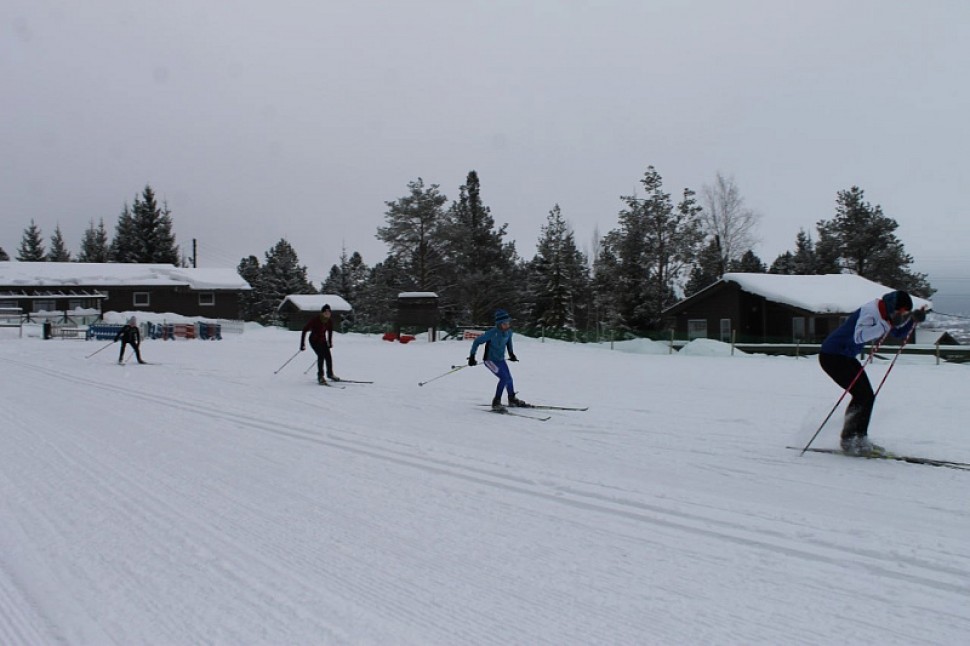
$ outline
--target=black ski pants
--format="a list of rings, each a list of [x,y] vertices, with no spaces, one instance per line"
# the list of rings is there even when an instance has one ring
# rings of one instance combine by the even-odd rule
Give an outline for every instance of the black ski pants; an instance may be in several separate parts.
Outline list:
[[[326,368],[326,375],[328,379],[333,377],[332,357],[329,345],[326,341],[316,341],[311,339],[310,344],[317,356],[317,376],[319,380],[324,374],[324,365]]]
[[[121,341],[121,345],[119,357],[119,363],[123,361],[125,355],[126,349],[126,345],[130,344],[133,349],[138,362],[143,363],[142,358],[140,354],[140,343],[135,341],[129,341],[122,337]]]
[[[850,393],[852,398],[846,410],[844,424],[841,437],[866,436],[874,404],[874,393],[870,382],[861,364],[856,358],[838,354],[822,353],[818,357],[822,368],[838,385],[845,389],[851,386]]]

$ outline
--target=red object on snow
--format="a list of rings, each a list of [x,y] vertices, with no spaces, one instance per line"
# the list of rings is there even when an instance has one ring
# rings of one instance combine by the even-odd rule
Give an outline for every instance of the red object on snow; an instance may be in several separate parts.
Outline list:
[[[383,335],[382,339],[386,341],[393,341],[397,340],[397,334],[393,332],[387,332]]]
[[[405,344],[415,339],[415,336],[409,335],[401,335],[398,340],[401,342],[399,343]]]

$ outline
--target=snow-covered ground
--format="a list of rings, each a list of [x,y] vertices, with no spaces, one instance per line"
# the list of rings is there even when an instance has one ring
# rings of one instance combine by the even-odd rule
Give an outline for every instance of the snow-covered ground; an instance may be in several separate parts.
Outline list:
[[[811,359],[732,355],[719,343],[692,344],[676,355],[650,342],[596,346],[515,338],[519,363],[511,364],[520,395],[528,401],[591,406],[588,412],[551,412],[547,422],[494,415],[478,405],[490,401],[496,381],[484,367],[466,368],[420,387],[416,385],[463,363],[471,343],[388,343],[376,336],[336,335],[334,351],[337,375],[376,383],[324,389],[314,383],[310,350],[273,374],[298,349],[298,333],[252,327],[219,341],[146,341],[142,354],[156,365],[117,365],[117,344],[89,358],[104,342],[2,338],[0,344],[0,644],[823,644],[956,644],[970,635],[970,472],[787,450],[808,440],[841,393]],[[970,367],[904,355],[884,385],[870,429],[874,440],[898,452],[970,462]],[[816,446],[835,446],[841,410],[820,434]],[[889,364],[879,360],[868,371],[876,384]]]

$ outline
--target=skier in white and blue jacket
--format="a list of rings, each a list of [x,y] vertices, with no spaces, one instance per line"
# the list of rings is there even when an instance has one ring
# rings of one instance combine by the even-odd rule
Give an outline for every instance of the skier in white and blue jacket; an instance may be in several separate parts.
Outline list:
[[[501,398],[503,390],[507,391],[509,406],[528,407],[527,403],[519,399],[515,395],[513,379],[505,358],[505,352],[507,347],[509,360],[514,362],[518,360],[513,350],[512,340],[511,317],[505,309],[498,309],[495,313],[495,326],[476,338],[473,342],[468,359],[468,366],[478,365],[475,357],[478,347],[484,344],[485,348],[483,359],[484,364],[499,380],[492,403],[493,409],[502,410]]]
[[[819,357],[821,368],[840,386],[850,392],[852,398],[846,410],[841,438],[842,451],[855,455],[885,453],[883,448],[870,442],[867,433],[874,404],[874,393],[870,382],[858,358],[866,343],[880,340],[889,335],[902,339],[907,339],[914,325],[925,320],[926,314],[925,307],[913,312],[912,297],[905,291],[892,291],[880,298],[867,303],[853,313],[822,342]]]

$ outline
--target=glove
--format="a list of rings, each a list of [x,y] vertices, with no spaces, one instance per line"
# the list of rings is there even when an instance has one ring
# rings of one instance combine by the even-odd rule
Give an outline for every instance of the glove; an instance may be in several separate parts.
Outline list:
[[[517,356],[515,354],[511,353],[509,355],[509,360],[513,362],[517,362],[518,360]]]
[[[468,359],[468,366],[472,367],[478,364],[474,356],[469,356]]]
[[[927,313],[926,309],[927,308],[923,307],[912,312],[912,317],[917,323],[921,323],[925,321]]]

